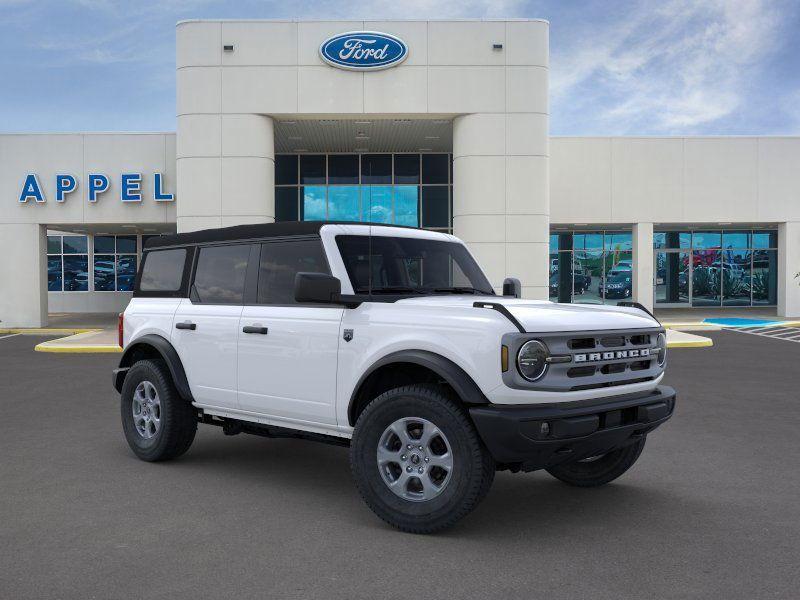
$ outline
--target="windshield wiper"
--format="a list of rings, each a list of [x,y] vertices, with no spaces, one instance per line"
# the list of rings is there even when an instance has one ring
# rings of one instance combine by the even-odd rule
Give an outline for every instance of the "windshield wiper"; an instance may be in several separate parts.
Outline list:
[[[368,293],[377,294],[383,293],[390,294],[426,294],[430,293],[430,290],[405,286],[383,286],[375,288],[360,287],[355,290],[355,293],[360,294],[370,294]]]
[[[494,294],[485,291],[470,287],[462,286],[463,287],[455,286],[447,287],[434,288],[433,292],[442,293],[464,294],[481,295],[492,295]]]

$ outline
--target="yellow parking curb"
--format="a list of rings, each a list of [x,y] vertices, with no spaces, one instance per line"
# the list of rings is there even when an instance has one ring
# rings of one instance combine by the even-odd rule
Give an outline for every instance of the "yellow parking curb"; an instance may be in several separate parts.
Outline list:
[[[704,338],[699,340],[668,341],[667,346],[669,348],[694,348],[709,347],[713,346],[713,340],[708,338]]]
[[[34,350],[39,352],[60,353],[121,353],[123,349],[116,345],[89,345],[81,346],[73,345],[69,346],[63,345],[50,345],[46,342],[35,346]]]
[[[92,328],[86,329],[64,328],[0,328],[0,335],[5,334],[40,335],[73,335],[83,333],[93,333],[102,331],[102,329],[96,329]]]

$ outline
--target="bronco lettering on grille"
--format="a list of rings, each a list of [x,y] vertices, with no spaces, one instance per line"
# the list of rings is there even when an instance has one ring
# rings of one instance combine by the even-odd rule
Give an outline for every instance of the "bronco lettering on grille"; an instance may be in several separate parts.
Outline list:
[[[599,352],[578,354],[574,355],[574,363],[589,362],[595,362],[609,360],[650,357],[650,348],[643,348],[641,349],[635,349],[615,351]]]

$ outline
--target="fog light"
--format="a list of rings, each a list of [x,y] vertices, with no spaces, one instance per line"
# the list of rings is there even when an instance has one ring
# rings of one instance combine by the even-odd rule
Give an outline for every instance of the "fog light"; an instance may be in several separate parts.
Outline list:
[[[548,422],[543,422],[540,427],[540,432],[543,436],[547,436],[548,435],[550,431],[550,427]]]

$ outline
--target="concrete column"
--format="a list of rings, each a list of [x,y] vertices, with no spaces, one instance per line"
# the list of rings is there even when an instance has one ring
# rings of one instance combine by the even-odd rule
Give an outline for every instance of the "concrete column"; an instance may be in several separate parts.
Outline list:
[[[633,250],[632,300],[643,304],[648,310],[653,311],[654,301],[653,272],[654,255],[653,250],[653,223],[638,223],[633,226],[632,234]]]
[[[510,113],[506,114],[471,114],[458,117],[454,120],[453,148],[454,196],[453,216],[454,234],[465,241],[487,274],[493,287],[499,290],[506,276],[518,277],[522,283],[524,298],[548,299],[549,208],[547,114]]]
[[[778,287],[777,310],[778,316],[796,318],[800,317],[800,278],[795,278],[795,274],[800,273],[800,222],[787,222],[779,224],[778,235]]]
[[[47,284],[46,231],[44,227],[37,224],[0,224],[0,282],[3,282],[0,297],[0,328],[13,327],[42,327],[47,325]]]
[[[254,114],[209,115],[192,114],[178,116],[177,153],[177,174],[179,194],[177,200],[177,230],[180,232],[242,224],[274,222],[274,126],[272,117]]]

